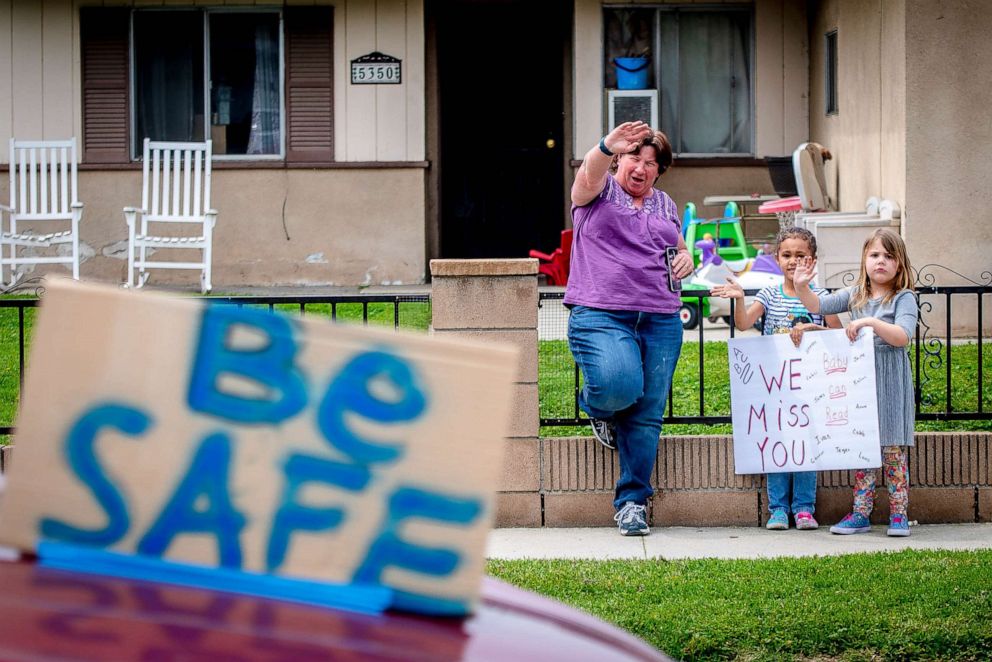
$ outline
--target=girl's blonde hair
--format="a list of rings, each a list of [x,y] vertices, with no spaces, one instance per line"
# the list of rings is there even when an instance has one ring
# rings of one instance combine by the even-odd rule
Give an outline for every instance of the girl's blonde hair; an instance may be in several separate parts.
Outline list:
[[[892,287],[883,299],[883,303],[889,303],[901,290],[913,288],[913,283],[910,262],[905,244],[899,234],[887,228],[878,228],[865,241],[863,245],[859,279],[854,289],[849,308],[853,310],[863,307],[872,296],[870,279],[868,278],[866,261],[870,246],[876,241],[880,241],[883,248],[894,257],[897,265],[897,271],[892,283]]]

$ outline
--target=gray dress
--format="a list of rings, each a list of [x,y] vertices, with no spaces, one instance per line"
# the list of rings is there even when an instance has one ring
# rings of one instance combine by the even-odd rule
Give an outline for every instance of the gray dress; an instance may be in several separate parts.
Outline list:
[[[891,346],[876,334],[874,338],[875,354],[875,366],[880,439],[882,447],[891,445],[914,446],[914,423],[915,415],[913,383],[907,348]],[[869,299],[863,308],[850,311],[852,320],[873,317],[898,326],[905,330],[910,339],[914,339],[919,313],[914,293],[910,290],[902,290],[886,303],[879,299]],[[850,287],[828,294],[819,294],[821,313],[825,315],[847,312],[854,287]]]

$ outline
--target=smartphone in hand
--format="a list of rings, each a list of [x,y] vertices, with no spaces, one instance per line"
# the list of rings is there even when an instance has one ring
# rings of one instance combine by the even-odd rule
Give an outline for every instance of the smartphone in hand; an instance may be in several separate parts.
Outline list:
[[[670,290],[674,292],[680,292],[682,288],[681,280],[674,275],[673,268],[673,264],[674,260],[678,254],[679,250],[677,246],[670,246],[666,248],[666,263]]]

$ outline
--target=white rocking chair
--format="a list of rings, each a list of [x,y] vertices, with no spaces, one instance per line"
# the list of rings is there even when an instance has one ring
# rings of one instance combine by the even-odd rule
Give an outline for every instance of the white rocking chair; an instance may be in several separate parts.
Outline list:
[[[0,278],[8,288],[12,287],[24,276],[22,265],[53,264],[72,264],[72,278],[79,280],[79,226],[84,205],[78,201],[76,140],[72,139],[60,141],[26,141],[10,140],[9,157],[9,206],[0,204],[0,212],[6,212],[8,219],[0,234]],[[36,251],[22,252],[24,248],[41,249],[69,246],[69,251],[45,251],[44,256]]]
[[[201,292],[208,293],[211,289],[212,234],[218,212],[210,207],[212,143],[154,142],[145,138],[143,148],[142,208],[125,207],[124,214],[129,230],[128,259],[128,287],[142,287],[148,279],[147,269],[195,269],[200,271]],[[177,249],[197,250],[202,258],[198,261],[150,260],[151,252],[171,251]],[[150,224],[157,224],[163,234],[150,234]],[[165,232],[166,224],[171,224],[173,230]]]

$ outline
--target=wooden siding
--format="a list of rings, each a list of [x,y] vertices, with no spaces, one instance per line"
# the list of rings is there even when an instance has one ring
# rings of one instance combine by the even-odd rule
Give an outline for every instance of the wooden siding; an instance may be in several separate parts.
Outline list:
[[[84,130],[82,115],[84,92],[79,11],[82,7],[225,6],[277,6],[289,11],[299,6],[333,7],[333,158],[337,161],[422,161],[425,157],[424,28],[424,0],[236,0],[0,0],[0,163],[7,163],[7,142],[10,136],[58,139],[74,134],[82,141]],[[376,50],[402,59],[402,85],[350,86],[350,60]]]

